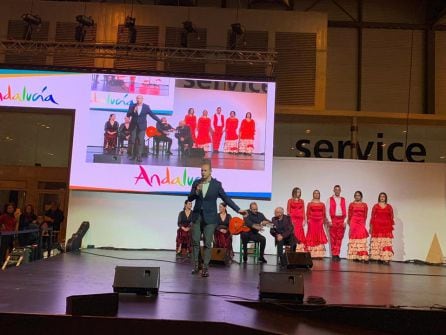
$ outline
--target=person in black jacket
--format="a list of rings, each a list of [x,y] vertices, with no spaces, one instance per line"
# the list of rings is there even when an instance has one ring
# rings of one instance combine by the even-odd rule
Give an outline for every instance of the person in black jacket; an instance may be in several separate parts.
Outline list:
[[[132,150],[128,152],[131,160],[135,159],[139,162],[141,162],[141,156],[143,151],[145,139],[145,132],[147,128],[147,116],[149,116],[157,122],[162,122],[153,112],[148,105],[143,103],[143,99],[144,99],[142,95],[138,95],[136,98],[137,103],[130,105],[126,116],[131,118],[130,121],[130,128],[131,134],[129,144],[129,149]]]
[[[288,244],[293,252],[296,248],[296,240],[294,234],[294,228],[291,219],[288,215],[284,215],[284,209],[281,207],[277,207],[274,212],[274,217],[272,218],[272,222],[273,226],[270,230],[270,234],[275,238],[275,242],[277,247],[277,253],[279,257],[281,264],[285,264],[283,256],[283,246]]]
[[[204,251],[202,277],[209,277],[208,266],[210,261],[213,236],[218,222],[218,215],[216,202],[218,198],[222,199],[227,205],[235,211],[243,215],[247,212],[240,209],[229,196],[227,196],[220,182],[211,176],[212,171],[210,161],[204,161],[201,166],[201,179],[196,179],[192,185],[188,200],[191,201],[195,200],[192,219],[193,266],[192,274],[197,274],[199,271],[199,256],[201,235],[203,234],[204,238]]]
[[[247,261],[247,246],[250,241],[256,242],[260,242],[260,255],[258,261],[261,263],[268,263],[264,257],[264,252],[266,244],[266,240],[264,236],[259,233],[263,231],[263,227],[270,222],[264,215],[264,214],[258,211],[258,206],[256,202],[252,202],[250,205],[250,209],[247,211],[248,215],[244,218],[245,224],[248,227],[252,229],[248,232],[242,232],[241,237],[243,249],[243,262],[246,263]]]

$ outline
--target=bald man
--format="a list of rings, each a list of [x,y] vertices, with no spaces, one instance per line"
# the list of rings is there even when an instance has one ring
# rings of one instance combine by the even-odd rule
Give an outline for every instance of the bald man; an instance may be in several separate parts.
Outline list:
[[[277,247],[277,252],[282,266],[286,264],[283,255],[283,245],[289,245],[294,252],[296,248],[296,240],[294,234],[294,228],[290,218],[288,215],[284,215],[284,209],[281,207],[277,207],[274,212],[275,216],[271,219],[273,226],[270,230],[270,234],[275,238],[275,243]]]
[[[160,118],[157,117],[150,108],[149,105],[143,103],[144,97],[141,95],[137,95],[136,100],[136,104],[130,105],[126,116],[130,118],[130,128],[131,134],[128,146],[130,150],[128,153],[130,157],[128,158],[135,161],[135,158],[137,162],[142,162],[141,158],[145,142],[145,133],[147,126],[147,115],[157,122],[161,122]]]

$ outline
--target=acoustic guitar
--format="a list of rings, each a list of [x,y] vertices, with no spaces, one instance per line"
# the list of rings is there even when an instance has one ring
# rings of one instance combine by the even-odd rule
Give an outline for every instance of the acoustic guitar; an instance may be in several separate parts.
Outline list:
[[[247,232],[251,231],[251,228],[245,225],[245,222],[242,218],[238,217],[232,217],[229,223],[229,232],[233,235],[237,235],[243,232]],[[266,224],[262,224],[262,226],[266,226],[272,228],[274,227],[274,224],[270,221]]]

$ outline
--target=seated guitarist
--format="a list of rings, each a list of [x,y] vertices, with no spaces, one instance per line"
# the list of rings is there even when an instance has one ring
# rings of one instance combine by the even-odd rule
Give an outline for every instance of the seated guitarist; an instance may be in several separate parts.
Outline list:
[[[264,257],[264,252],[266,244],[266,238],[258,232],[263,230],[264,225],[270,222],[261,212],[258,212],[258,207],[256,202],[252,202],[250,205],[250,208],[247,212],[247,216],[244,217],[245,225],[251,229],[249,232],[241,232],[241,239],[243,247],[243,262],[246,263],[247,261],[247,245],[249,241],[260,242],[260,252],[259,263],[268,263]]]
[[[275,239],[275,243],[277,247],[277,251],[281,265],[285,265],[283,254],[283,246],[286,245],[290,246],[292,251],[294,251],[296,247],[296,240],[294,234],[294,227],[289,216],[284,214],[284,209],[281,207],[277,207],[274,212],[274,217],[272,218],[273,228],[270,229],[270,233]]]

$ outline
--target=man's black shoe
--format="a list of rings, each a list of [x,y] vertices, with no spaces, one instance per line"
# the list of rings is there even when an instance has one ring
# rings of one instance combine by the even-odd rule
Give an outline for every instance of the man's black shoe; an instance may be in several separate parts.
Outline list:
[[[260,256],[258,260],[259,262],[260,263],[267,263],[267,260],[262,256],[261,257]]]

